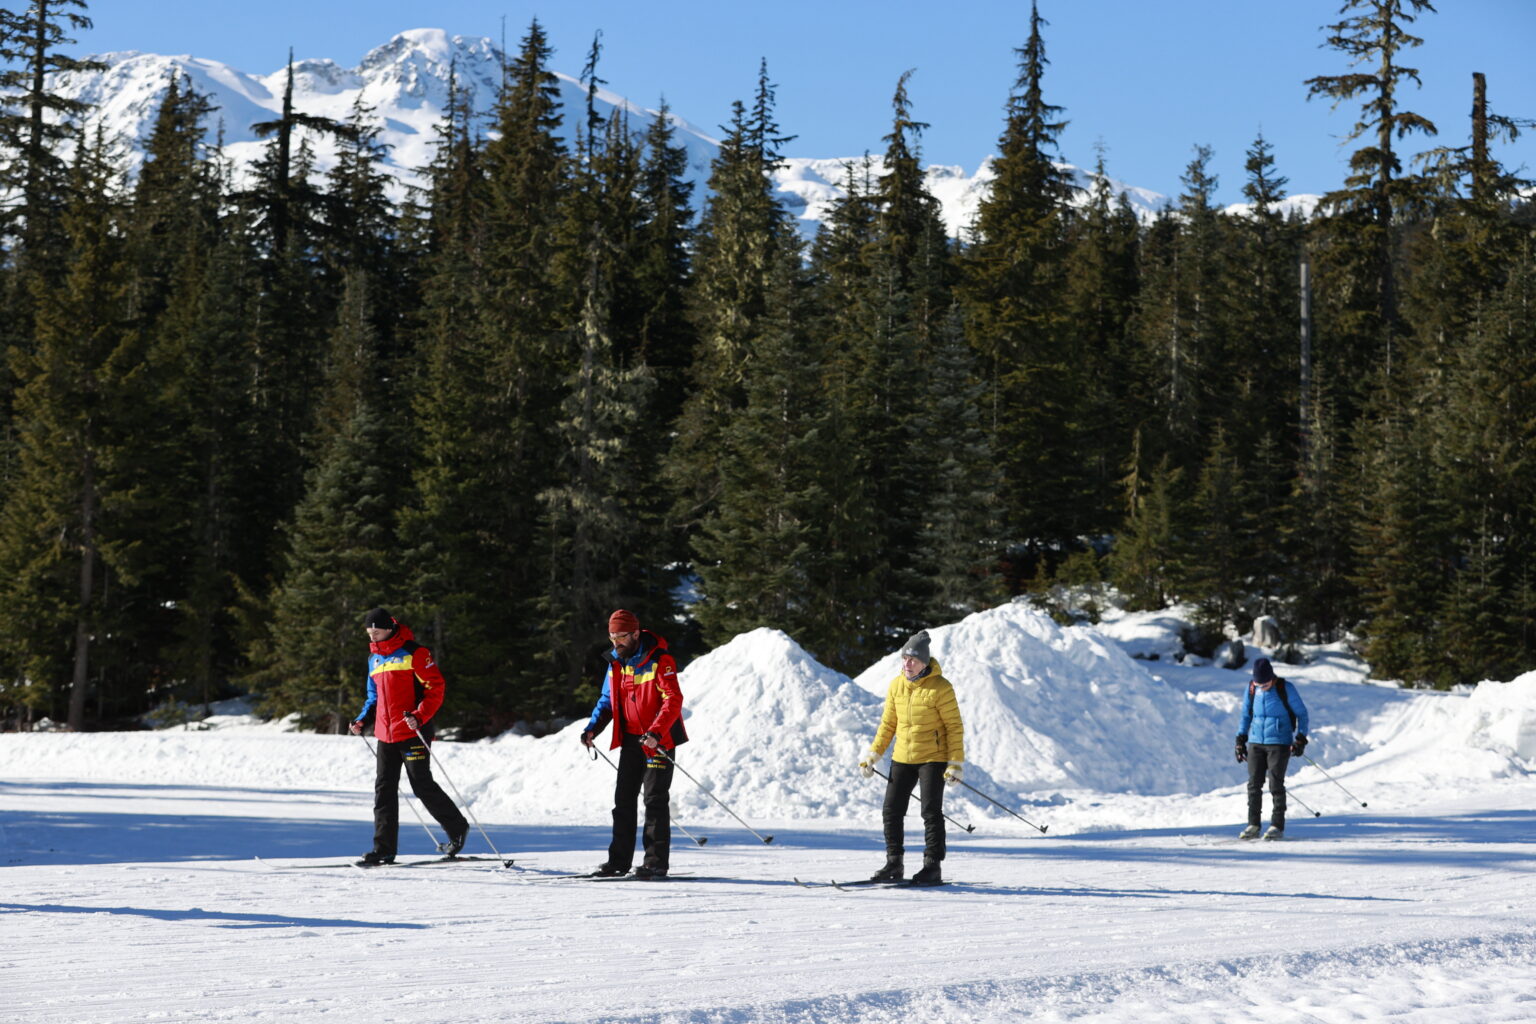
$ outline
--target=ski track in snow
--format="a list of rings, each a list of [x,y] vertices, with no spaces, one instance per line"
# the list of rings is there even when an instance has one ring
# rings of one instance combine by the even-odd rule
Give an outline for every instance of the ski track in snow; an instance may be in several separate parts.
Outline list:
[[[950,829],[945,888],[805,888],[793,882],[862,879],[883,862],[878,786],[852,768],[873,729],[889,667],[884,661],[852,681],[817,664],[780,632],[758,629],[696,661],[682,674],[694,742],[680,751],[691,772],[775,842],[761,845],[682,777],[673,786],[675,815],[705,846],[674,832],[673,880],[592,882],[553,876],[590,869],[604,857],[613,772],[575,745],[581,722],[550,737],[439,744],[440,771],[458,785],[512,870],[487,861],[363,870],[349,866],[371,838],[371,763],[356,739],[286,733],[281,725],[220,718],[211,731],[0,735],[0,924],[0,1021],[34,1024],[175,1024],[182,1022],[679,1022],[685,1024],[1008,1022],[1481,1024],[1536,1021],[1536,830],[1536,673],[1456,694],[1418,694],[1366,682],[1355,664],[1327,651],[1292,669],[1315,719],[1310,753],[1352,796],[1310,765],[1293,763],[1290,790],[1322,816],[1293,807],[1286,841],[1238,843],[1244,778],[1229,749],[1245,673],[1130,661],[1116,646],[1176,644],[1150,620],[1071,630],[1015,605],[931,631],[969,724],[967,779],[1051,828],[1045,835],[951,788],[945,810],[977,831]],[[430,859],[432,846],[409,809],[401,809],[401,860]],[[921,860],[916,807],[907,822],[909,869]],[[1135,763],[1121,791],[1103,790],[1119,761]],[[477,830],[466,853],[492,856]]]

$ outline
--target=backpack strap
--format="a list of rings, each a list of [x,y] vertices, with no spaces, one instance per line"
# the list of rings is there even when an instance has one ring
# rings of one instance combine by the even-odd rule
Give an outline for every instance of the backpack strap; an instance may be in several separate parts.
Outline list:
[[[1289,703],[1287,692],[1289,684],[1284,678],[1276,678],[1276,685],[1282,703],[1290,719],[1291,727],[1291,731],[1294,735],[1297,725],[1297,718]]]

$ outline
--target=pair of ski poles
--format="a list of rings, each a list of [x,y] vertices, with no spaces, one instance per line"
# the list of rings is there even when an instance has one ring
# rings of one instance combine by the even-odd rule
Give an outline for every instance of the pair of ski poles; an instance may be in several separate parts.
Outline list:
[[[1048,826],[1044,826],[1033,823],[990,796],[960,779],[956,779],[960,785],[997,806],[1001,809],[1043,833],[1048,830]],[[951,817],[947,813],[942,816],[952,824],[968,833],[974,833],[975,825],[963,824]],[[889,776],[877,768],[871,768],[873,773],[890,782]]]
[[[1369,806],[1366,802],[1359,799],[1330,774],[1317,762],[1308,755],[1302,754],[1301,757],[1318,770],[1331,782],[1338,787],[1348,796],[1363,808]],[[1286,791],[1289,798],[1293,799],[1315,817],[1321,817],[1321,812],[1311,807],[1290,787]]]
[[[473,813],[466,801],[439,760],[436,765],[438,770],[453,792],[464,812],[488,844],[497,858],[502,861],[503,866],[509,868],[513,866],[514,860],[503,856]],[[437,840],[435,835],[425,821],[413,800],[407,799],[408,804],[435,846],[441,852],[446,852],[448,844]],[[427,757],[431,760],[431,746],[418,728],[412,730],[422,744]],[[377,761],[377,751],[365,734],[359,734]]]
[[[766,845],[772,843],[774,837],[770,835],[764,836],[755,830],[710,790],[689,773],[661,746],[655,748],[661,756],[719,805],[748,831]],[[593,754],[592,761],[599,755],[617,772],[619,767],[603,752],[594,745],[588,748]],[[707,837],[695,837],[678,823],[673,822],[687,836],[701,846],[707,843]]]

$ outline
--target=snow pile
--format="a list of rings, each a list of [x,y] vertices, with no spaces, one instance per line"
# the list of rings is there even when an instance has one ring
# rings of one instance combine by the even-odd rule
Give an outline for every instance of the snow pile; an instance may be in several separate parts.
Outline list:
[[[1152,794],[1207,791],[1231,780],[1226,761],[1211,740],[1220,714],[1146,671],[1100,633],[1084,627],[1064,627],[1024,603],[1010,603],[931,630],[934,656],[957,691],[965,724],[967,760],[1016,793],[1031,793],[1054,788]],[[893,653],[855,679],[861,687],[881,694],[898,670],[899,655]]]
[[[1527,771],[1536,770],[1536,672],[1529,672],[1508,683],[1486,681],[1476,687],[1459,717],[1460,735],[1455,738],[1468,747],[1487,750],[1506,757]]]
[[[681,675],[686,707],[693,708],[685,721],[692,741],[678,752],[683,766],[740,814],[792,818],[852,816],[867,820],[882,791],[859,773],[855,765],[878,725],[881,701],[858,689],[844,676],[820,664],[782,631],[762,628],[737,637],[693,662]],[[673,796],[676,806],[709,809],[713,803],[685,779],[674,779]]]
[[[1415,694],[1397,714],[1384,715],[1362,739],[1368,750],[1348,767],[1367,771],[1374,781],[1413,784],[1428,776],[1477,781],[1523,776],[1536,770],[1536,671],[1506,683],[1485,680],[1468,695],[1437,693]]]
[[[1176,608],[1150,612],[1124,612],[1112,605],[1104,609],[1104,618],[1093,627],[1096,631],[1116,642],[1123,652],[1138,659],[1177,663],[1182,662],[1185,652],[1183,637],[1186,621]]]

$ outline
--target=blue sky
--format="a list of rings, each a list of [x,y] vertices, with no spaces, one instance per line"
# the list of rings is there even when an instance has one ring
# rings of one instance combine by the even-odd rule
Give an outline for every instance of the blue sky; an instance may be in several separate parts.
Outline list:
[[[96,27],[77,36],[80,51],[133,50],[207,57],[256,74],[280,68],[290,44],[298,57],[328,57],[347,67],[400,30],[426,27],[517,42],[534,16],[544,25],[556,50],[554,69],[578,75],[595,29],[603,32],[602,76],[610,89],[648,106],[664,95],[677,113],[709,131],[727,119],[731,99],[750,99],[760,57],[768,60],[783,130],[798,136],[785,153],[804,157],[845,157],[882,149],[895,83],[905,69],[916,68],[910,87],[916,117],[931,124],[923,139],[925,161],[974,168],[995,146],[1028,24],[1029,0],[786,0],[758,6],[724,0],[592,0],[529,4],[505,0],[263,0],[247,3],[199,0],[95,0],[90,11]],[[1341,147],[1359,108],[1305,100],[1304,78],[1349,70],[1342,54],[1321,48],[1324,25],[1337,21],[1342,0],[1041,0],[1048,58],[1046,98],[1066,110],[1061,157],[1090,167],[1102,145],[1109,173],[1127,183],[1173,195],[1196,144],[1210,145],[1223,201],[1240,200],[1245,152],[1261,130],[1292,193],[1325,192],[1343,180],[1349,147]],[[1404,95],[1404,105],[1438,123],[1442,145],[1466,144],[1474,70],[1487,74],[1491,107],[1510,116],[1536,118],[1536,77],[1529,54],[1536,35],[1536,0],[1435,0],[1439,13],[1422,15],[1414,29],[1426,42],[1403,60],[1421,70],[1425,85]],[[1496,151],[1499,158],[1536,176],[1535,131]],[[1404,152],[1417,152],[1437,143],[1411,137]]]

